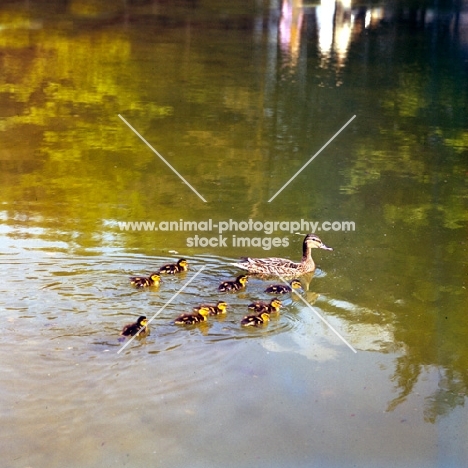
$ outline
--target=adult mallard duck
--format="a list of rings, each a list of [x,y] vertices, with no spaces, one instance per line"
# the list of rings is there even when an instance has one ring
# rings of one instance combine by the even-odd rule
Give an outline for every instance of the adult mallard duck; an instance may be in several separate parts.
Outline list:
[[[259,313],[250,315],[245,315],[241,321],[241,325],[246,327],[249,326],[255,326],[257,327],[266,324],[270,319],[270,315],[265,312],[261,312],[263,313]]]
[[[279,299],[275,298],[268,303],[267,303],[260,301],[255,302],[249,305],[248,308],[258,313],[265,312],[269,314],[278,314],[282,305],[281,301]]]
[[[146,277],[130,277],[130,283],[136,287],[141,288],[153,286],[158,286],[160,282],[161,276],[157,273],[152,273],[150,276]]]
[[[290,281],[289,285],[283,284],[276,284],[270,285],[266,288],[264,292],[266,293],[273,294],[285,294],[289,293],[293,290],[302,288],[302,286],[301,282],[297,279],[292,279],[294,280]]]
[[[218,290],[223,292],[230,291],[238,291],[245,288],[248,281],[248,277],[245,275],[239,275],[235,280],[231,281],[225,281],[223,282],[219,285]]]
[[[120,335],[125,336],[134,336],[136,335],[140,337],[147,336],[149,333],[148,321],[146,316],[140,316],[136,322],[128,324],[124,326]]]
[[[319,248],[327,250],[334,250],[328,247],[321,241],[319,237],[314,234],[309,234],[305,236],[303,243],[303,256],[301,262],[297,263],[287,259],[273,257],[260,259],[252,258],[243,258],[239,263],[232,264],[247,271],[251,274],[256,274],[268,276],[296,277],[315,270],[315,264],[310,253],[312,248]]]
[[[188,263],[186,259],[182,258],[176,263],[163,265],[159,270],[159,273],[166,274],[176,274],[188,270]]]
[[[208,309],[209,311],[209,315],[213,316],[214,315],[219,315],[226,314],[227,312],[227,306],[228,304],[224,301],[218,301],[216,305],[205,304],[195,307],[194,306],[194,311],[198,311],[201,309]]]
[[[196,312],[190,313],[185,313],[181,315],[175,319],[174,323],[180,325],[190,325],[198,323],[205,322],[210,312],[208,308],[199,308]]]

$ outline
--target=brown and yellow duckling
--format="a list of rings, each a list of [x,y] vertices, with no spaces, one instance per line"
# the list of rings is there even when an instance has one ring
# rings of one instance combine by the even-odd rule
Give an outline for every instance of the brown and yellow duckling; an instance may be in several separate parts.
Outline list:
[[[276,314],[280,312],[280,307],[281,309],[282,304],[280,300],[276,298],[274,298],[268,303],[267,303],[260,301],[255,302],[249,305],[248,308],[258,313],[260,313],[264,312],[268,314]]]
[[[226,314],[227,312],[227,308],[228,304],[224,301],[218,301],[216,305],[205,304],[198,306],[194,308],[194,311],[198,311],[201,309],[208,309],[211,316],[218,315]]]
[[[241,321],[241,325],[246,327],[249,326],[253,326],[257,327],[263,325],[265,325],[270,319],[270,315],[266,312],[263,312],[259,313],[250,315],[246,315]]]
[[[220,284],[218,288],[218,290],[223,292],[234,291],[238,291],[245,288],[247,284],[249,278],[245,275],[239,275],[235,280],[231,281],[225,281]]]
[[[270,285],[266,288],[264,292],[266,293],[273,294],[287,294],[291,292],[296,289],[300,289],[303,287],[302,286],[301,282],[297,279],[292,279],[294,280],[290,281],[289,285],[281,284],[276,284]]]
[[[158,286],[160,283],[161,278],[159,274],[157,273],[152,273],[150,276],[146,277],[130,277],[130,283],[136,287],[137,288],[142,288],[154,286]]]
[[[210,313],[210,309],[203,307],[192,313],[185,313],[181,315],[175,319],[174,323],[180,325],[191,325],[207,321],[207,317]]]
[[[146,316],[140,316],[136,322],[128,324],[124,326],[120,335],[125,336],[137,336],[141,337],[146,336],[149,334],[148,320],[147,320]]]
[[[188,263],[186,259],[182,258],[183,259],[179,259],[177,263],[168,264],[164,265],[159,269],[159,273],[166,274],[175,274],[183,272],[188,270]]]

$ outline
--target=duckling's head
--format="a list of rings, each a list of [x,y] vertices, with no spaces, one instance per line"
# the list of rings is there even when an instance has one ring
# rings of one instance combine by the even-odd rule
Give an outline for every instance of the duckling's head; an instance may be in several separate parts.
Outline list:
[[[270,315],[268,313],[264,312],[259,315],[259,316],[264,322],[268,322],[270,319]]]
[[[182,258],[183,259],[178,260],[177,264],[182,270],[186,271],[188,266],[188,263],[186,259]]]
[[[206,307],[200,307],[197,311],[199,314],[205,317],[209,315],[210,313],[210,309]]]
[[[150,275],[150,279],[155,283],[159,283],[161,278],[159,274],[155,273],[154,273]]]
[[[282,302],[279,299],[275,298],[270,301],[270,305],[276,309],[278,309],[282,306]]]
[[[319,248],[327,250],[334,250],[330,247],[327,247],[321,240],[319,237],[314,234],[309,234],[305,237],[304,242],[309,249],[314,248]]]
[[[241,275],[236,278],[236,282],[240,283],[243,287],[244,286],[246,285],[248,281],[248,277],[245,275]]]
[[[147,326],[148,322],[147,317],[145,316],[140,316],[137,321],[137,325],[141,327],[143,327]]]
[[[302,288],[302,284],[301,284],[300,280],[296,279],[293,279],[290,283],[291,288],[294,289],[298,289]]]
[[[228,304],[224,301],[218,301],[217,306],[218,310],[219,310],[224,313],[226,311],[227,307]]]

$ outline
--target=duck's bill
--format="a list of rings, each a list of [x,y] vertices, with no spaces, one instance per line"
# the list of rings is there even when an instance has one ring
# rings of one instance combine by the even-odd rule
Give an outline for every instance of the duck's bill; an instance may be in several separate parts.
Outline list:
[[[331,247],[329,247],[324,244],[323,243],[320,247],[321,249],[328,250],[332,251],[334,249]]]

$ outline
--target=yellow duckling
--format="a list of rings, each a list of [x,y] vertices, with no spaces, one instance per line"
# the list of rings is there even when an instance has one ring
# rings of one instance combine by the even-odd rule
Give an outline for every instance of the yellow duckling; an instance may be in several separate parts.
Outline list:
[[[143,288],[153,286],[158,286],[160,283],[161,278],[159,274],[158,273],[154,273],[147,277],[130,277],[130,283],[133,285],[138,288]]]
[[[228,304],[226,302],[222,301],[217,301],[219,302],[215,305],[206,304],[198,306],[194,308],[194,311],[198,311],[201,309],[208,309],[209,311],[209,315],[213,316],[214,315],[219,315],[226,314],[227,312],[227,308]]]
[[[181,315],[175,319],[174,323],[180,325],[190,325],[207,321],[207,317],[210,313],[210,309],[202,307],[195,312],[191,313],[185,313]]]
[[[265,325],[270,319],[270,315],[265,312],[261,312],[263,313],[248,315],[244,316],[244,317],[241,321],[241,325],[244,326],[254,326],[259,327],[257,326]]]
[[[258,313],[260,313],[264,312],[268,314],[272,314],[272,313],[276,314],[280,312],[280,307],[281,309],[282,304],[280,300],[276,298],[275,298],[270,301],[270,303],[267,303],[260,301],[255,302],[249,305],[248,308]]]
[[[294,280],[290,281],[289,286],[284,284],[274,284],[267,287],[264,292],[266,293],[273,294],[285,294],[289,293],[295,289],[299,289],[303,287],[302,286],[301,282],[297,279],[292,279]]]
[[[166,274],[176,274],[188,270],[188,263],[186,259],[182,258],[177,263],[169,264],[164,265],[160,268],[159,273]]]
[[[148,322],[146,316],[140,316],[135,323],[128,324],[124,326],[120,335],[125,336],[133,336],[137,335],[137,336],[141,337],[149,335],[150,329],[149,331]]]
[[[240,275],[233,281],[225,281],[220,284],[218,288],[218,290],[223,292],[232,291],[238,291],[245,288],[248,281],[248,277],[245,275]]]

